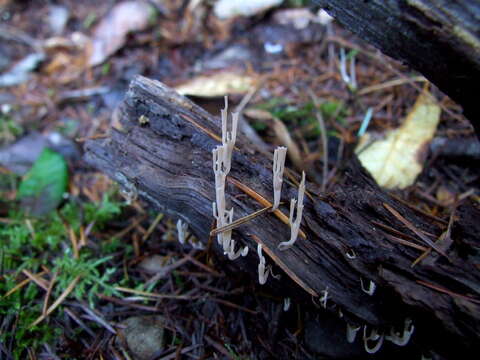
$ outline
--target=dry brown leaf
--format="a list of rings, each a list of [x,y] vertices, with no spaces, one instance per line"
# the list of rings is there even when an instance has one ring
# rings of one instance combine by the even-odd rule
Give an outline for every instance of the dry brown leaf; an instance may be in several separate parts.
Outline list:
[[[146,29],[149,24],[151,17],[155,10],[147,1],[125,1],[118,4],[105,16],[94,30],[93,43],[93,50],[88,63],[91,66],[99,65],[123,46],[126,40],[128,32],[140,31]]]
[[[248,108],[244,110],[243,114],[247,117],[256,120],[264,121],[267,120],[272,120],[273,117],[271,113],[265,110],[253,108]]]
[[[356,149],[357,155],[360,161],[380,186],[390,189],[396,188],[403,189],[413,184],[416,178],[422,170],[428,144],[434,136],[440,117],[441,110],[428,91],[424,91],[418,98],[414,106],[401,127],[390,131],[380,140],[372,140],[373,136],[368,133],[362,137]]]
[[[199,76],[187,82],[176,87],[176,91],[182,95],[186,95],[202,97],[220,97],[226,95],[243,94],[249,91],[253,87],[255,86],[255,81],[253,77],[233,72],[220,72],[210,75]]]
[[[248,108],[242,113],[249,118],[262,121],[267,121],[270,123],[275,134],[277,144],[288,148],[287,155],[297,169],[298,170],[305,170],[302,154],[299,147],[293,139],[290,134],[287,127],[282,121],[275,117],[269,112],[265,110],[252,108]]]
[[[288,149],[287,154],[290,159],[294,165],[298,170],[304,170],[304,163],[302,158],[302,154],[299,147],[292,138],[287,128],[284,123],[280,120],[272,116],[273,122],[273,129],[277,138],[278,145],[286,146]]]

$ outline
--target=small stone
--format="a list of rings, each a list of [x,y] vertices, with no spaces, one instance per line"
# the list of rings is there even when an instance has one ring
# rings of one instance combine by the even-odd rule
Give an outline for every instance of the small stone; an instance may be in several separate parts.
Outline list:
[[[164,318],[161,316],[138,316],[128,318],[120,324],[121,330],[119,330],[119,339],[126,341],[126,346],[135,360],[149,360],[154,358],[160,354],[163,348],[164,324]]]

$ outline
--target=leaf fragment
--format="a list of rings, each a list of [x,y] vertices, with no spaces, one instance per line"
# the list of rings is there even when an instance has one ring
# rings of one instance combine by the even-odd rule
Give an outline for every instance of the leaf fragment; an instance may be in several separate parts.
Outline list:
[[[95,66],[104,62],[108,57],[112,55],[124,45],[127,39],[128,33],[132,32],[145,30],[149,25],[155,10],[147,1],[124,1],[115,5],[112,9],[100,22],[94,31],[92,52],[88,63],[91,66]]]
[[[399,128],[387,132],[382,139],[374,140],[372,133],[366,133],[361,139],[355,151],[360,161],[380,186],[389,189],[403,189],[413,184],[415,180],[422,170],[426,153],[427,146],[433,137],[439,122],[441,110],[427,90],[420,94],[405,121]]]

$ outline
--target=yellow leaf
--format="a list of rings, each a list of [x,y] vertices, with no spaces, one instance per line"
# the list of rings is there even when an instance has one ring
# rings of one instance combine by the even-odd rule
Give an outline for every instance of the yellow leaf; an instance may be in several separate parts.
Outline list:
[[[413,184],[415,180],[422,170],[428,144],[434,136],[440,117],[441,110],[428,91],[424,91],[417,99],[415,104],[401,127],[390,131],[380,140],[372,140],[372,135],[368,133],[362,137],[355,151],[360,161],[380,186],[390,189],[396,188],[403,189]]]
[[[235,94],[245,94],[255,83],[253,78],[248,76],[231,72],[220,72],[209,76],[199,76],[181,85],[176,87],[177,92],[182,95],[186,95],[202,97],[216,97]]]

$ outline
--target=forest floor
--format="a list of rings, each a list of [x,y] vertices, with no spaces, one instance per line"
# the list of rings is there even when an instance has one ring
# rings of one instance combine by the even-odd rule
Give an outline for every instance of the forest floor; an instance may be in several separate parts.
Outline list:
[[[114,182],[82,161],[82,145],[86,139],[104,137],[117,120],[115,111],[135,74],[163,81],[214,114],[219,114],[226,94],[233,108],[240,104],[253,141],[271,147],[286,143],[299,154],[288,159],[295,168],[304,169],[327,190],[341,175],[339,164],[349,158],[367,129],[373,138],[401,126],[414,111],[414,103],[425,90],[439,109],[439,121],[431,131],[433,139],[417,139],[415,155],[422,171],[414,183],[394,193],[428,213],[448,219],[452,207],[460,200],[479,201],[480,147],[470,124],[462,115],[461,108],[420,75],[378,52],[302,1],[285,1],[282,6],[249,16],[219,20],[210,1],[153,0],[149,2],[113,1],[20,1],[0,0],[0,359],[297,359],[316,358],[317,347],[306,334],[310,319],[299,305],[284,311],[284,300],[264,291],[257,281],[240,273],[232,274],[219,259],[199,247],[193,236],[185,245],[180,245],[174,220],[153,211],[139,199],[125,199]]]

